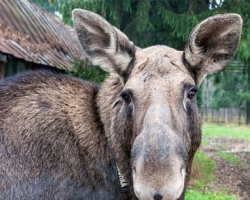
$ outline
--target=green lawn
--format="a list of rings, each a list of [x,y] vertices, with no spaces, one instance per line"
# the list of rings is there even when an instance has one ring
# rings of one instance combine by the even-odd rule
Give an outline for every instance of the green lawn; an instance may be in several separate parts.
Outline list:
[[[216,182],[216,178],[213,173],[214,167],[215,169],[216,164],[213,160],[202,151],[198,150],[195,156],[193,167],[196,174],[194,180],[190,181],[191,188],[187,190],[185,200],[236,200],[238,196],[234,195],[229,195],[227,190],[218,191],[214,193],[212,185]],[[250,127],[245,126],[227,125],[223,125],[209,124],[205,123],[202,128],[202,132],[203,136],[218,137],[231,137],[238,138],[246,140],[250,140]],[[227,153],[222,152],[218,152],[217,155],[228,162],[232,164],[240,166],[245,165],[245,163],[235,156]],[[207,141],[206,137],[203,137],[201,146],[209,145],[208,141]]]
[[[237,199],[236,195],[229,195],[227,190],[223,189],[225,190],[215,192],[213,184],[216,182],[216,178],[213,172],[216,165],[215,161],[214,161],[202,151],[200,150],[199,149],[195,155],[194,163],[193,164],[193,168],[195,175],[193,178],[196,179],[190,181],[191,188],[187,190],[186,197],[185,195],[185,200],[235,200]]]
[[[225,191],[221,191],[216,193],[216,192],[209,191],[205,191],[193,190],[188,190],[185,197],[185,200],[236,200],[236,196],[228,195],[227,193],[229,192]]]
[[[219,156],[222,160],[223,159],[229,163],[234,165],[239,166],[245,167],[246,166],[246,162],[243,160],[242,160],[235,155],[231,153],[223,152],[220,151],[216,153],[218,157]]]
[[[210,124],[204,123],[202,127],[202,132],[203,136],[216,136],[214,137],[222,136],[238,138],[248,140],[250,140],[250,126],[246,126],[228,125],[224,125]]]

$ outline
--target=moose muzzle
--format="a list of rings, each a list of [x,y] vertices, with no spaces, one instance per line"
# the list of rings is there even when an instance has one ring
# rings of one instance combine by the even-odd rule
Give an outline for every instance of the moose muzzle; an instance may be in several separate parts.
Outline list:
[[[136,138],[132,150],[132,162],[133,176],[134,190],[137,197],[141,200],[174,200],[180,197],[184,189],[186,172],[187,160],[187,152],[183,142],[178,134],[172,129],[171,122],[171,114],[167,105],[151,105],[148,109],[144,119],[141,133]]]

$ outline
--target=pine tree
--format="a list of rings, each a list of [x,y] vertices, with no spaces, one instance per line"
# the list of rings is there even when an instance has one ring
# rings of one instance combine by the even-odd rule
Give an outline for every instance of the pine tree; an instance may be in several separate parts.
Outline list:
[[[225,0],[217,10],[221,13],[231,12],[240,14],[243,19],[243,28],[241,40],[238,51],[237,52],[236,59],[240,61],[243,65],[242,72],[244,75],[243,81],[241,85],[243,86],[245,81],[246,84],[244,89],[246,116],[247,114],[246,120],[246,124],[250,126],[250,97],[249,99],[250,93],[250,17],[249,13],[250,9],[250,0],[239,0],[241,1],[233,0]],[[236,95],[233,92],[232,95]]]
[[[44,0],[44,2],[50,2],[54,9],[59,11],[62,15],[65,23],[72,25],[71,13],[74,8],[80,8],[89,10],[99,14],[112,24],[126,33],[136,46],[144,47],[159,44],[164,44],[177,49],[182,50],[188,38],[192,28],[201,21],[210,16],[215,14],[232,12],[240,14],[244,21],[242,37],[238,52],[236,56],[237,60],[244,64],[243,72],[247,74],[246,77],[248,84],[247,92],[250,92],[250,17],[249,13],[250,7],[250,0],[165,0],[83,0]],[[247,115],[247,124],[250,124],[250,102],[247,101],[246,105]],[[39,3],[39,0],[32,0],[35,1]]]

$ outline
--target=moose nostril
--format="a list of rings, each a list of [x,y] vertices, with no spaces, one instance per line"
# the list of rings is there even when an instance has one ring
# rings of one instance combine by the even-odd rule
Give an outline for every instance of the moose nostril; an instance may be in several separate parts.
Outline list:
[[[156,200],[162,200],[163,198],[163,196],[161,194],[157,193],[155,195],[154,193],[153,199]]]

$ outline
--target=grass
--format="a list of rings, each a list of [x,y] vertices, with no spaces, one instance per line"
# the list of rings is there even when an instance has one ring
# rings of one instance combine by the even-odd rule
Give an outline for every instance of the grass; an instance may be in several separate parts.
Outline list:
[[[198,150],[195,155],[193,166],[193,171],[192,178],[190,182],[191,188],[187,190],[186,197],[185,195],[185,200],[233,200],[237,199],[237,195],[229,195],[227,190],[214,191],[215,186],[212,185],[216,182],[216,178],[213,172],[217,164],[208,156],[202,150]],[[202,132],[203,136],[201,145],[204,146],[209,145],[208,139],[206,138],[207,136],[212,137],[230,137],[242,139],[246,140],[250,140],[250,127],[245,126],[229,125],[225,125],[207,124],[203,124]],[[216,153],[217,155],[231,164],[245,167],[246,163],[233,154],[221,151]],[[223,150],[227,149],[226,144],[221,143],[221,149]]]
[[[202,137],[201,146],[205,146],[209,145],[209,143],[206,137]]]
[[[215,154],[229,163],[234,165],[239,166],[245,167],[246,165],[245,161],[242,160],[235,155],[231,153],[223,152],[219,151],[221,152],[218,152]]]
[[[202,151],[198,150],[195,155],[194,161],[193,163],[192,178],[190,182],[191,186],[192,185],[191,189],[188,189],[185,196],[185,200],[235,200],[237,196],[233,195],[229,195],[227,190],[224,190],[216,192],[213,191],[212,184],[216,181],[216,177],[213,173],[214,170],[216,165],[215,161],[214,161]]]
[[[205,192],[194,190],[188,190],[185,197],[185,200],[235,200],[236,198],[236,196],[228,195],[228,193],[225,189],[225,191],[221,191],[216,193],[217,192],[207,191],[203,191]]]
[[[200,150],[198,150],[195,155],[193,166],[194,170],[198,173],[198,176],[200,181],[194,185],[198,189],[199,189],[203,188],[206,184],[206,186],[216,179],[217,178],[213,175],[213,171],[216,165],[216,163],[202,151]]]
[[[216,192],[213,191],[212,185],[216,180],[216,178],[213,172],[216,165],[215,161],[214,161],[202,151],[198,150],[195,156],[193,164],[192,178],[190,182],[192,186],[192,188],[187,190],[185,198],[185,200],[235,200],[237,196],[231,195],[229,195],[227,190],[224,190]]]
[[[210,124],[204,123],[202,128],[202,132],[203,136],[210,136],[219,137],[217,136],[231,137],[238,138],[246,140],[250,140],[250,126],[246,126],[228,125],[224,125]]]

